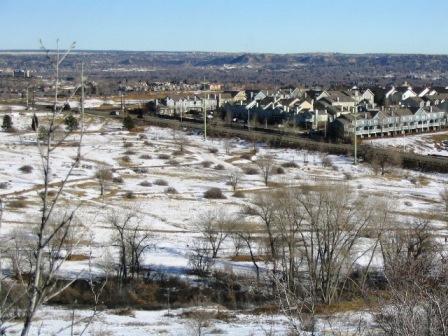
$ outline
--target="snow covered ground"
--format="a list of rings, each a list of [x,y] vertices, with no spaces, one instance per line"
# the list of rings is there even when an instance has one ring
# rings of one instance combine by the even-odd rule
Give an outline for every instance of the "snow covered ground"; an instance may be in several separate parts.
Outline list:
[[[136,211],[142,227],[153,232],[156,246],[145,254],[145,265],[154,270],[170,274],[184,275],[188,269],[188,254],[197,234],[194,224],[198,216],[209,209],[224,208],[235,213],[250,201],[252,195],[266,189],[260,175],[243,175],[238,188],[244,192],[245,198],[234,197],[232,188],[226,184],[229,171],[255,165],[247,156],[252,145],[240,139],[230,139],[230,147],[225,140],[213,139],[203,140],[201,136],[157,127],[147,127],[139,134],[121,130],[121,125],[115,121],[88,116],[82,149],[83,163],[74,170],[62,198],[62,206],[80,206],[77,215],[93,239],[93,244],[80,246],[78,253],[87,255],[92,250],[95,271],[102,272],[100,265],[103,256],[111,252],[110,242],[111,232],[107,217],[110,212]],[[440,234],[446,234],[445,225],[437,216],[441,207],[439,193],[448,183],[448,176],[441,174],[426,174],[413,171],[397,170],[385,176],[377,176],[368,165],[353,166],[351,157],[329,155],[333,167],[323,167],[323,154],[293,149],[272,149],[260,143],[258,155],[269,154],[274,155],[277,165],[293,161],[298,167],[285,168],[285,173],[272,176],[272,186],[297,186],[333,181],[343,181],[367,197],[384,197],[398,215],[410,223],[424,213],[434,214],[433,226],[440,229]],[[41,161],[36,143],[36,136],[31,130],[31,113],[18,107],[0,106],[0,121],[5,113],[11,114],[17,133],[0,132],[0,186],[0,195],[6,203],[0,235],[8,235],[17,230],[31,230],[39,217],[39,193],[42,181]],[[156,312],[136,312],[135,317],[124,317],[111,314],[102,315],[103,323],[96,323],[97,328],[113,331],[109,335],[122,335],[122,329],[126,327],[126,335],[139,335],[140,326],[150,334],[184,335],[185,325],[175,317],[166,317],[164,311]],[[225,329],[228,335],[248,335],[261,326],[270,327],[266,320],[274,319],[279,335],[285,330],[283,318],[238,316],[235,322],[223,326],[217,321],[216,327]],[[77,153],[73,145],[80,136],[76,133],[65,140],[63,146],[52,153],[53,163],[51,178],[54,185],[64,177]],[[215,266],[254,276],[251,263],[231,261],[233,247],[231,241],[226,241],[223,251]],[[123,183],[108,181],[102,198],[96,172],[105,167],[112,169],[115,178],[122,178]],[[67,261],[60,275],[71,276],[88,268],[88,261]],[[61,327],[64,320],[58,314],[69,314],[63,310],[51,309],[51,313],[41,322],[49,328]],[[220,200],[208,200],[202,196],[209,187],[220,187],[227,198]],[[371,140],[387,146],[396,140],[398,146],[402,138]],[[42,125],[49,112],[36,111]],[[25,174],[18,169],[26,164],[33,168],[31,172]],[[168,186],[156,185],[158,178],[166,181]],[[373,266],[381,267],[381,260],[374,258]],[[167,186],[175,188],[177,193],[166,193]],[[184,153],[178,154],[180,141],[183,141]],[[369,258],[360,257],[358,263],[367,263]],[[141,184],[145,181],[151,182],[148,187]],[[368,238],[362,246],[369,246]],[[364,253],[360,246],[360,256]],[[203,164],[209,160],[209,166]]]
[[[285,336],[290,335],[290,324],[287,318],[281,315],[247,314],[241,312],[229,311],[224,308],[209,307],[201,309],[190,310],[186,309],[150,311],[131,311],[124,314],[119,311],[101,311],[93,318],[85,335],[132,336],[151,335],[188,336],[198,335],[197,328],[199,323],[203,324],[202,335],[230,335],[241,336],[274,335]],[[71,329],[72,321],[82,321],[74,324],[74,335],[80,334],[86,325],[85,321],[92,317],[92,311],[63,309],[55,307],[45,307],[39,312],[30,334],[35,335],[57,335],[66,336],[71,335]],[[313,335],[365,335],[374,325],[371,314],[363,312],[341,314],[317,318],[316,329],[320,332]],[[213,317],[204,323],[196,318],[191,318],[188,313],[192,311],[210,313]],[[8,335],[19,335],[20,324],[12,324],[8,331]]]
[[[406,151],[413,152],[418,154],[431,155],[448,156],[448,142],[444,143],[441,141],[448,140],[448,131],[441,131],[443,132],[409,135],[400,137],[388,138],[364,139],[363,142],[369,144],[380,147],[391,147]]]

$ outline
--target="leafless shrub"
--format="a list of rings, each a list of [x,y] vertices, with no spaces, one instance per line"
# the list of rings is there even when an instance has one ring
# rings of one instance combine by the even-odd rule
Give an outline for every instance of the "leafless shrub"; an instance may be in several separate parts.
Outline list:
[[[138,174],[147,174],[148,172],[148,168],[140,167],[135,167],[137,168],[133,168],[133,171]]]
[[[204,198],[211,199],[222,199],[226,198],[221,189],[216,187],[213,187],[204,192]]]
[[[328,155],[327,155],[322,158],[322,166],[325,167],[330,167],[334,164],[333,163],[331,159]]]
[[[274,169],[274,173],[280,175],[285,174],[285,171],[283,167],[275,167]]]
[[[243,168],[243,170],[246,175],[255,175],[259,174],[259,170],[257,168],[253,167],[247,167]]]
[[[179,161],[172,159],[168,160],[167,163],[168,165],[177,166],[179,165]]]
[[[8,189],[9,185],[8,182],[0,182],[0,189]]]
[[[214,163],[210,161],[202,161],[201,165],[205,168],[207,168],[212,167],[210,166]]]
[[[29,165],[24,165],[19,168],[19,169],[22,173],[27,174],[31,173],[33,171],[33,167]]]
[[[123,184],[124,182],[124,181],[123,177],[119,176],[114,177],[112,178],[112,182],[118,184]]]
[[[214,154],[218,153],[218,149],[214,147],[211,147],[208,149],[210,153]]]
[[[140,156],[140,159],[147,160],[153,159],[152,158],[152,156],[148,154],[144,154]]]
[[[392,150],[378,150],[374,148],[369,148],[365,154],[365,160],[369,162],[372,166],[372,168],[375,174],[381,173],[383,176],[390,168],[395,167],[401,167],[402,163],[402,158],[399,152]]]
[[[284,168],[297,168],[298,166],[295,162],[291,161],[287,162],[286,162],[281,165]]]
[[[133,147],[133,143],[129,142],[124,142],[123,145],[124,148],[128,148]]]
[[[190,314],[189,321],[187,324],[188,328],[188,336],[205,336],[206,334],[211,335],[211,333],[206,331],[211,327],[213,318],[213,314],[209,312],[201,310],[196,310]]]
[[[177,190],[173,187],[168,187],[165,189],[165,193],[168,194],[178,194]]]
[[[147,140],[148,138],[146,134],[142,133],[138,135],[138,139],[141,140]]]
[[[168,186],[168,182],[166,180],[162,179],[156,179],[153,183],[154,185],[163,186]]]
[[[131,158],[128,156],[126,155],[121,158],[122,162],[127,164],[131,162]]]
[[[218,170],[224,170],[225,169],[224,165],[220,164],[217,165],[213,167],[215,168],[213,169]]]
[[[170,155],[163,153],[162,153],[158,155],[158,159],[165,160],[166,160],[170,159]]]
[[[131,150],[126,150],[124,153],[124,155],[134,155],[137,153],[135,151]]]
[[[133,191],[127,191],[124,196],[126,199],[134,199],[135,197],[135,195]]]
[[[140,181],[140,186],[147,187],[151,187],[152,185],[152,183],[148,181],[142,181],[141,183]]]
[[[345,180],[349,181],[347,180],[351,180],[353,179],[353,175],[349,172],[345,172],[343,173]]]

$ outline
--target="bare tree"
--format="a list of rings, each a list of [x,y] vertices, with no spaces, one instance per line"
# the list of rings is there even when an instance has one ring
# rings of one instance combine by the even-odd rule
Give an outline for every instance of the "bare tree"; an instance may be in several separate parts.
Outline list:
[[[132,278],[138,278],[142,271],[142,258],[144,253],[153,246],[153,239],[152,232],[146,229],[142,228],[140,224],[136,224],[130,229],[128,233],[127,240],[129,256],[129,264],[130,274]]]
[[[256,164],[259,168],[264,182],[267,187],[268,183],[268,182],[271,175],[274,169],[274,158],[270,155],[263,155],[259,157],[258,157],[255,162]]]
[[[141,271],[141,263],[143,254],[152,246],[152,236],[151,232],[142,228],[135,209],[127,209],[129,210],[117,211],[110,211],[107,215],[107,221],[111,226],[113,233],[112,241],[113,245],[118,247],[119,253],[119,259],[117,271],[120,284],[126,283],[129,279],[138,277]]]
[[[105,166],[100,166],[97,171],[95,175],[95,176],[98,180],[100,187],[100,196],[103,197],[106,189],[107,183],[111,181],[113,177],[111,170],[109,169]]]
[[[189,142],[188,138],[183,131],[174,127],[173,130],[172,137],[173,135],[173,140],[177,147],[177,152],[178,150],[179,154],[183,154],[185,150],[185,147],[188,146]]]
[[[382,331],[381,335],[448,335],[448,284],[447,280],[448,272],[446,257],[443,253],[441,248],[435,239],[428,222],[424,220],[419,220],[405,228],[396,229],[381,238],[381,247],[384,263],[384,269],[389,297],[380,307],[376,320]]]
[[[440,196],[444,206],[445,210],[445,212],[448,212],[448,187],[446,187],[440,192]]]
[[[401,166],[402,162],[402,158],[399,152],[394,150],[385,150],[383,149],[379,150],[372,148],[366,149],[365,159],[370,162],[372,166],[375,173],[379,172],[383,175],[392,167],[397,167]]]
[[[234,192],[235,192],[241,180],[242,176],[241,172],[239,170],[233,169],[235,170],[230,171],[228,175],[228,183],[232,188]]]
[[[208,243],[212,251],[212,258],[216,258],[220,249],[222,244],[230,234],[234,227],[235,223],[233,218],[228,213],[221,209],[219,210],[210,210],[200,215],[196,224],[196,228],[202,236],[204,240]]]
[[[212,252],[207,243],[202,240],[196,240],[193,244],[188,255],[188,262],[189,266],[194,273],[200,276],[207,276],[214,264],[214,259],[212,256]]]
[[[37,135],[37,144],[42,164],[43,178],[43,191],[41,195],[41,215],[39,223],[34,231],[32,240],[33,248],[31,267],[27,277],[26,290],[27,303],[21,336],[28,335],[34,316],[41,305],[61,293],[76,280],[69,281],[61,285],[55,278],[56,273],[66,259],[62,254],[69,236],[73,229],[76,208],[63,212],[61,216],[56,217],[55,212],[58,208],[58,203],[74,168],[79,164],[80,158],[76,156],[61,181],[59,182],[55,196],[50,197],[49,190],[51,183],[52,154],[61,144],[64,139],[53,140],[55,135],[58,131],[57,116],[62,112],[63,108],[58,101],[59,77],[59,67],[73,48],[73,44],[65,53],[61,54],[58,49],[54,55],[47,50],[47,57],[55,56],[54,64],[55,68],[55,83],[54,108],[49,120],[47,131],[49,136],[42,140]],[[80,140],[78,146],[82,145]],[[50,248],[51,253],[47,253]]]
[[[232,144],[231,139],[227,138],[225,138],[224,141],[224,147],[226,155],[230,155],[231,153],[232,148]]]
[[[268,251],[267,254],[269,261],[273,263],[273,270],[275,274],[277,263],[277,245],[280,237],[277,228],[277,223],[276,219],[278,207],[277,199],[278,201],[279,199],[277,190],[265,193],[257,194],[253,201],[252,205],[247,206],[242,210],[246,215],[253,216],[259,220],[260,220],[266,232],[266,243]]]
[[[257,227],[248,223],[242,222],[236,230],[234,235],[238,236],[240,240],[244,243],[248,251],[252,262],[255,268],[257,279],[258,283],[260,279],[260,268],[258,264],[259,257],[257,253],[257,248],[256,244],[257,240],[255,234],[256,236]]]

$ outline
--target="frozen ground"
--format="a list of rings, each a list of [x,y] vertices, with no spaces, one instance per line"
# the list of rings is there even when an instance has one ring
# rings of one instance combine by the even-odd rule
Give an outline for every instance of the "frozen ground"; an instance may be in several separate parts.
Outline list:
[[[431,155],[448,156],[448,142],[444,143],[441,141],[448,140],[448,131],[441,131],[443,132],[409,135],[401,137],[388,138],[364,139],[363,142],[380,147],[392,147],[403,150],[425,155]]]
[[[123,314],[118,311],[100,311],[93,319],[85,335],[112,336],[168,335],[173,336],[189,336],[198,335],[197,331],[198,319],[186,317],[191,310],[176,309],[178,310],[138,311],[133,311]],[[290,325],[287,319],[280,315],[248,314],[227,310],[223,308],[210,307],[205,309],[197,309],[193,312],[209,312],[220,318],[213,318],[208,321],[202,331],[204,335],[230,335],[241,336],[274,335],[285,336],[289,335]],[[74,335],[78,334],[85,328],[85,321],[92,317],[92,312],[87,310],[71,310],[54,307],[45,307],[38,315],[30,333],[32,335],[57,335],[66,336],[71,335],[71,321],[82,321],[73,327]],[[355,335],[367,335],[367,331],[374,327],[371,314],[360,312],[353,314],[340,314],[330,317],[321,317],[317,320],[316,327],[319,332],[314,335]],[[12,324],[7,335],[19,335],[20,325]]]
[[[226,184],[229,171],[255,165],[247,156],[252,145],[238,139],[231,139],[230,144],[224,140],[210,139],[206,141],[197,135],[149,126],[137,134],[121,131],[121,125],[115,121],[88,116],[82,149],[83,163],[75,169],[64,192],[61,207],[78,206],[77,217],[93,239],[92,245],[80,245],[78,253],[86,255],[92,251],[95,272],[103,272],[99,266],[106,252],[111,252],[110,241],[111,232],[106,216],[111,212],[136,211],[143,228],[153,232],[156,246],[145,254],[145,265],[156,271],[184,276],[188,268],[187,256],[197,233],[194,228],[195,218],[208,209],[224,208],[237,213],[243,204],[248,204],[253,194],[267,190],[260,175],[243,175],[238,188],[244,192],[245,198],[234,197],[230,186]],[[368,198],[384,197],[405,224],[421,217],[422,213],[431,214],[434,226],[442,236],[446,234],[445,225],[439,216],[441,207],[439,193],[447,184],[448,176],[441,174],[426,174],[412,171],[396,170],[384,176],[375,175],[368,165],[353,166],[352,159],[344,156],[330,156],[333,167],[322,167],[322,154],[300,150],[268,148],[258,143],[259,155],[267,153],[274,155],[277,165],[292,161],[296,163],[297,168],[285,168],[285,174],[273,175],[270,187],[295,186],[334,181],[343,181]],[[6,203],[1,234],[6,236],[17,230],[31,230],[39,217],[39,193],[42,181],[41,162],[36,144],[36,136],[31,130],[31,113],[16,107],[2,106],[0,110],[0,121],[4,113],[11,114],[17,133],[0,132],[0,183],[6,182],[5,188],[0,190],[0,195]],[[137,312],[135,318],[107,314],[102,317],[107,323],[103,326],[99,323],[98,328],[118,330],[124,326],[130,327],[128,335],[132,335],[133,326],[145,322],[145,328],[155,334],[182,335],[176,331],[185,329],[176,318],[165,318],[163,312]],[[53,162],[51,177],[54,186],[63,178],[77,152],[74,146],[80,135],[76,133],[65,140],[63,146],[52,154]],[[251,263],[231,261],[233,249],[231,241],[227,241],[216,266],[250,275],[254,274]],[[105,194],[101,198],[98,180],[95,176],[98,168],[111,168],[115,178],[122,177],[123,183],[109,181],[105,187]],[[88,261],[67,261],[61,272],[61,276],[75,276],[79,272],[87,270]],[[221,187],[226,197],[222,200],[206,200],[202,194],[210,187]],[[226,326],[229,335],[250,335],[250,328],[236,323]],[[359,264],[366,264],[369,259],[362,254],[370,244],[367,238],[363,245],[359,247]],[[34,168],[31,173],[22,173],[18,168],[28,164]],[[48,114],[38,110],[37,114],[43,124]],[[66,311],[53,310],[55,322]],[[177,194],[165,193],[168,186],[176,188]],[[155,185],[158,179],[164,179],[169,186]],[[372,266],[381,267],[381,259],[375,258]],[[185,152],[179,155],[180,141],[184,146]],[[265,325],[255,317],[254,325]],[[149,181],[151,186],[141,186],[143,181]],[[210,161],[210,167],[204,167],[204,161]],[[126,155],[130,161],[122,160]],[[241,321],[247,320],[243,315]]]

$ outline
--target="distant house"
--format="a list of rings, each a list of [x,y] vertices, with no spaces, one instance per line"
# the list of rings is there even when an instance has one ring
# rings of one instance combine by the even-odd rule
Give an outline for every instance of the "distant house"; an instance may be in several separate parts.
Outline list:
[[[416,132],[421,132],[439,129],[447,124],[447,113],[438,108],[428,107],[407,108],[403,107],[396,107],[380,110],[373,110],[355,114],[348,114],[338,117],[332,124],[332,128],[339,137],[348,137],[352,136],[356,126],[356,135],[361,137],[382,136],[386,136]]]
[[[323,110],[309,110],[298,114],[298,117],[299,123],[311,128],[316,129],[322,124],[328,122],[328,115],[327,111]]]
[[[350,91],[351,96],[354,100],[356,104],[358,104],[362,101],[364,101],[371,105],[373,109],[375,105],[375,94],[369,89],[367,89],[363,90],[356,87],[353,87]]]
[[[318,101],[323,101],[336,108],[340,109],[342,113],[347,112],[354,112],[356,104],[355,100],[351,96],[351,95],[344,91],[331,90],[327,90],[322,92],[316,99]]]
[[[414,108],[425,107],[426,105],[425,100],[419,97],[420,96],[416,96],[414,97],[410,97],[404,100],[400,101],[399,105],[405,107],[410,108]]]
[[[186,113],[192,111],[203,111],[205,107],[208,111],[217,109],[218,99],[217,95],[206,95],[208,96],[200,97],[196,96],[190,97],[186,97],[174,98],[168,97],[160,101],[158,108],[161,113],[171,115],[182,113]]]
[[[227,103],[233,104],[238,103],[242,104],[242,103],[247,101],[247,98],[246,93],[243,89],[242,91],[224,91],[223,93],[219,94],[218,101],[218,106],[220,107]]]
[[[399,87],[393,87],[386,93],[385,98],[392,104],[397,104],[401,101],[405,100],[411,97],[415,97],[419,96],[413,91],[412,87],[408,86],[403,86]]]
[[[246,90],[245,92],[247,100],[252,102],[253,101],[259,101],[267,97],[267,93],[264,92],[260,90]]]

